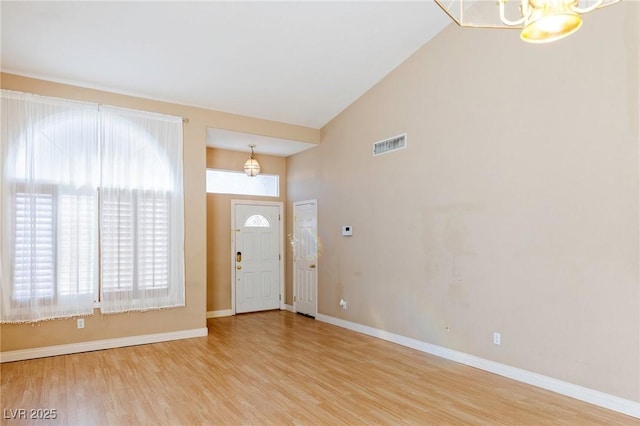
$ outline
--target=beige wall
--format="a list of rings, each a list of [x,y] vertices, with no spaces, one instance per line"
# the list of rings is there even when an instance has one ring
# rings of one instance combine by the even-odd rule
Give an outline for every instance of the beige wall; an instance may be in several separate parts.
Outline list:
[[[250,200],[286,202],[286,158],[264,155],[256,153],[256,158],[261,166],[261,173],[280,175],[280,197],[262,197],[220,194],[207,194],[207,311],[231,310],[231,200]],[[248,157],[247,153],[207,148],[207,168],[241,171]]]
[[[313,143],[318,143],[319,130],[308,128],[150,100],[101,91],[82,88],[7,74],[1,74],[1,88],[50,96],[87,101],[186,117],[190,120],[184,127],[185,239],[186,307],[152,312],[102,316],[98,312],[85,320],[85,329],[77,330],[74,319],[43,322],[35,325],[2,325],[0,329],[2,351],[7,351],[131,336],[194,329],[206,327],[207,296],[206,231],[206,206],[205,183],[206,153],[206,128],[211,127]]]
[[[453,24],[322,129],[321,145],[288,159],[288,202],[318,198],[320,246],[319,312],[493,360],[640,402],[639,154],[640,4],[628,1],[586,16],[583,28],[570,38],[548,45],[527,45],[520,41],[517,32],[458,28]],[[408,132],[407,150],[372,158],[372,142]],[[340,225],[353,225],[353,238],[340,237]],[[501,346],[491,344],[494,330],[503,334]],[[346,298],[349,310],[340,311],[338,299]]]

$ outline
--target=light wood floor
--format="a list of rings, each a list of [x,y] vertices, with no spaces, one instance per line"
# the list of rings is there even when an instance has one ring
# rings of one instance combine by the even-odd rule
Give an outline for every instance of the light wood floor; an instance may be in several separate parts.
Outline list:
[[[528,425],[640,425],[638,420],[472,368],[287,312],[272,311],[209,320],[209,337],[1,364],[1,403],[5,418],[9,409],[56,409],[58,419],[51,421],[38,420],[28,421],[2,419],[2,424],[75,425],[109,424],[113,425],[246,424],[332,424]]]

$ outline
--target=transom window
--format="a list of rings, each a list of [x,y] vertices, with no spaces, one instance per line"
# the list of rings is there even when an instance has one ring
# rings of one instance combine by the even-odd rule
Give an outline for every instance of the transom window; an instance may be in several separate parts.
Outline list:
[[[247,176],[245,173],[225,170],[213,169],[207,169],[206,174],[206,189],[207,193],[231,194],[259,196],[279,197],[279,175],[262,174],[252,177]]]

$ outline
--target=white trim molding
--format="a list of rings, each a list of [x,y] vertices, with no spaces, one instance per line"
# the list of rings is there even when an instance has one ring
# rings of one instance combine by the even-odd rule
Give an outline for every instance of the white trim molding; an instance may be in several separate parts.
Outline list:
[[[518,368],[492,361],[468,354],[382,330],[319,313],[316,317],[317,320],[391,342],[463,364],[541,388],[633,417],[640,418],[640,403],[553,378]]]
[[[295,310],[293,305],[285,304],[284,306],[284,310],[294,313],[295,313]]]
[[[232,309],[225,309],[227,310],[208,311],[206,317],[208,319],[212,318],[225,317],[234,315]]]
[[[131,346],[192,338],[201,337],[206,337],[208,334],[208,328],[201,328],[162,333],[126,337],[69,344],[19,350],[0,352],[0,363],[17,361],[70,354]]]

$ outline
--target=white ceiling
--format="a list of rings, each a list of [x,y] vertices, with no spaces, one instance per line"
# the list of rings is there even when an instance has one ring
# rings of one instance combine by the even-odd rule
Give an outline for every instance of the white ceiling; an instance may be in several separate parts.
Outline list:
[[[393,1],[381,2],[309,2],[305,1],[277,2],[113,2],[1,1],[1,71],[60,82],[316,128],[322,127],[451,22],[448,17],[432,0],[408,2]]]
[[[316,144],[282,139],[258,135],[237,132],[220,129],[209,128],[207,131],[207,146],[228,150],[245,152],[249,153],[251,150],[249,146],[251,144],[256,145],[255,150],[255,154],[262,154],[285,157],[298,153],[317,146]]]

